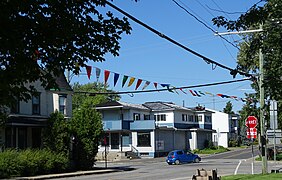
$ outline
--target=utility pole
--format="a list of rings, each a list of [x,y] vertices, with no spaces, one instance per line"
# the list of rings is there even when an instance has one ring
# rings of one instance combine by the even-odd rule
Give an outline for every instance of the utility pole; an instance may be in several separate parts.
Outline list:
[[[264,77],[264,59],[261,47],[259,50],[259,69],[260,73],[259,76],[259,80],[260,100],[260,143],[262,159],[262,174],[266,174],[268,173],[267,160],[267,147],[266,140],[265,125],[264,112],[265,100],[263,83]],[[260,25],[260,29],[254,30],[241,31],[235,32],[217,33],[214,35],[224,35],[235,34],[250,33],[261,32],[263,31],[262,26],[263,25]]]

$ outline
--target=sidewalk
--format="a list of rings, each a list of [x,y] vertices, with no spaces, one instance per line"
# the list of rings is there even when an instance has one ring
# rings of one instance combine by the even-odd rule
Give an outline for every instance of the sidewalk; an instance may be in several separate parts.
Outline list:
[[[67,173],[55,174],[51,174],[35,176],[25,177],[18,177],[14,179],[21,180],[31,180],[46,179],[61,178],[68,177],[72,177],[86,175],[99,174],[108,173],[119,172],[133,170],[133,168],[97,168],[93,170],[83,171],[71,172]]]

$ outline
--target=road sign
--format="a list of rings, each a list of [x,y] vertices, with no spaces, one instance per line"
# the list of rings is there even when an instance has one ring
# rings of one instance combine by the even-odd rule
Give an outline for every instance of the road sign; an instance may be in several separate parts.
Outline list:
[[[250,139],[252,138],[253,139],[257,138],[257,128],[247,128],[247,138]]]
[[[249,128],[255,128],[257,125],[257,118],[254,116],[248,116],[248,117],[245,122],[245,125]]]

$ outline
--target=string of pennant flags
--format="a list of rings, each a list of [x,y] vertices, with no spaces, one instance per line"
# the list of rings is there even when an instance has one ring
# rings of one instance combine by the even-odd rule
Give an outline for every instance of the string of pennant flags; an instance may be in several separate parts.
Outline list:
[[[108,80],[109,80],[110,74],[113,74],[113,83],[114,87],[115,87],[120,77],[122,77],[122,87],[124,87],[127,83],[127,87],[131,87],[137,79],[137,81],[135,86],[135,90],[137,90],[141,85],[143,83],[142,91],[150,85],[151,81],[141,79],[141,78],[132,77],[132,76],[125,75],[107,70],[104,70],[104,84],[107,84]],[[219,94],[214,94],[209,92],[203,91],[198,91],[190,89],[186,92],[184,88],[176,88],[179,90],[183,93],[186,94],[190,93],[192,96],[197,97],[202,97],[207,95],[215,97],[216,96],[223,98],[228,98],[233,99],[239,101],[245,102],[249,99],[233,96],[217,93]],[[96,67],[88,66],[87,64],[86,69],[87,76],[89,80],[91,79],[92,71],[93,67],[95,69],[96,79],[98,81],[102,72],[100,68]],[[162,87],[167,89],[170,93],[171,92],[179,94],[175,87],[170,84],[166,84],[155,82],[152,83],[154,85],[155,89],[158,89],[158,85]]]

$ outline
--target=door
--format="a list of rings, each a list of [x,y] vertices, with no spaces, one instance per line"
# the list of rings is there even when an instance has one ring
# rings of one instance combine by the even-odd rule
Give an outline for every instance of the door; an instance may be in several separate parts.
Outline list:
[[[111,149],[119,149],[119,133],[111,133]]]

